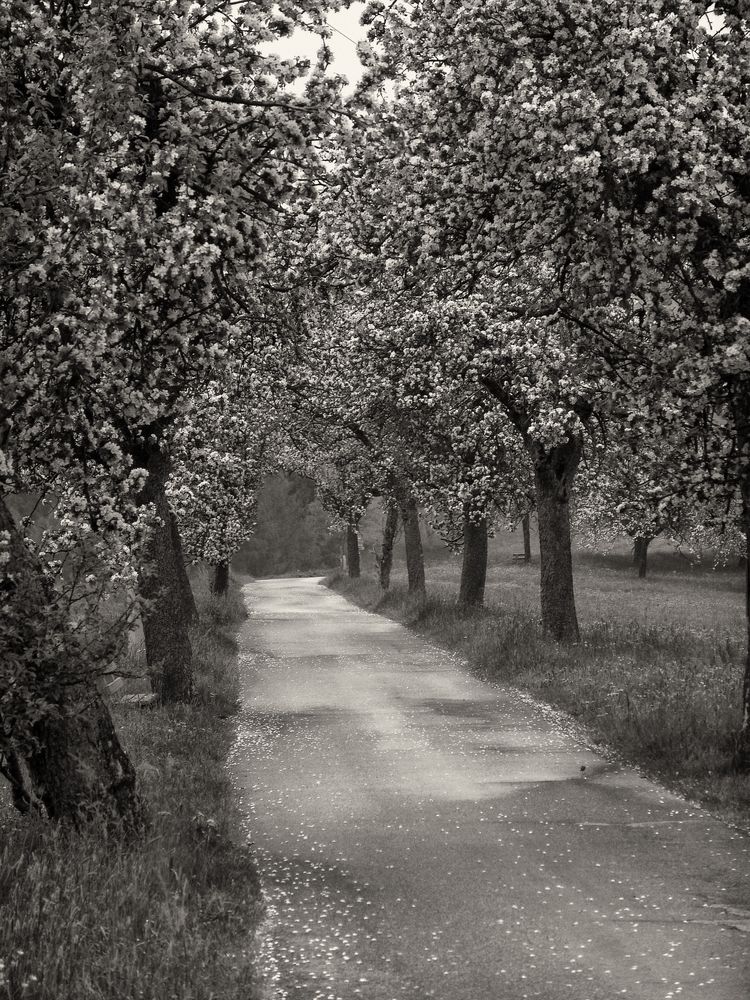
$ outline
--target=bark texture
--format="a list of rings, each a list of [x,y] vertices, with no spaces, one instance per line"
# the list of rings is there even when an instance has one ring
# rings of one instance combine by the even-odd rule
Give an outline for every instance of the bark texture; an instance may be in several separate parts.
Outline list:
[[[115,817],[134,832],[144,826],[145,814],[136,790],[136,776],[133,766],[120,744],[108,709],[94,683],[87,685],[78,685],[69,691],[62,716],[46,720],[38,726],[39,747],[27,757],[27,763],[35,794],[42,801],[49,816],[54,819],[73,819],[79,826],[82,822],[103,818],[109,825]]]
[[[392,500],[386,504],[381,553],[378,560],[379,578],[380,589],[389,590],[393,558],[393,549],[398,526],[398,506]]]
[[[404,535],[408,583],[408,592],[423,599],[426,592],[424,562],[417,503],[413,496],[406,494],[400,500],[401,517],[404,529]]]
[[[634,544],[633,548],[634,554],[634,564],[638,570],[638,577],[642,579],[647,577],[648,561],[648,549],[652,539],[647,536],[639,536],[634,539]]]
[[[472,520],[470,512],[466,511],[464,515],[463,538],[463,557],[459,596],[459,602],[468,607],[483,606],[487,569],[488,545],[487,521],[483,518],[479,521]]]
[[[348,576],[354,579],[360,577],[361,569],[360,562],[359,539],[356,525],[351,520],[347,526],[347,562]]]
[[[740,479],[743,525],[746,540],[745,563],[746,575],[745,598],[746,624],[746,654],[742,693],[742,720],[734,763],[736,768],[744,772],[750,771],[750,394],[747,386],[739,385],[736,390],[732,408],[737,434],[740,456]]]
[[[575,604],[571,552],[570,517],[569,497],[582,452],[582,442],[576,438],[552,449],[534,448],[532,455],[534,468],[541,565],[541,606],[543,627],[557,642],[578,642],[579,634]]]
[[[3,697],[2,734],[17,745],[0,745],[13,787],[14,804],[23,811],[40,802],[50,817],[79,824],[91,818],[103,819],[107,825],[124,827],[134,832],[144,827],[145,811],[136,790],[136,774],[118,739],[106,705],[97,688],[95,679],[75,657],[81,639],[71,633],[68,618],[57,610],[38,558],[28,549],[5,503],[0,499],[0,531],[7,532],[9,561],[5,564],[0,587],[11,631],[5,635],[6,652],[24,667],[16,690],[22,691],[26,706]],[[13,717],[18,709],[25,713],[21,723]],[[34,719],[29,730],[24,729],[23,719]]]
[[[170,510],[170,526],[172,538],[172,542],[175,552],[177,579],[180,590],[184,614],[188,622],[192,624],[197,621],[199,617],[197,607],[187,571],[178,523],[174,512]]]
[[[225,597],[228,591],[229,583],[229,564],[228,560],[222,560],[214,566],[213,575],[211,585],[211,592],[217,596]]]
[[[169,469],[168,458],[155,446],[146,455],[144,465],[148,473],[148,478],[140,498],[141,503],[153,503],[159,520],[153,532],[147,555],[148,566],[140,576],[140,594],[149,603],[143,617],[144,636],[147,662],[152,671],[154,688],[162,703],[189,702],[193,691],[192,650],[188,630],[190,620],[186,612],[184,582],[186,574],[180,550],[175,546],[175,530],[165,490]]]
[[[522,520],[523,543],[524,549],[524,562],[528,565],[531,561],[531,545],[530,522],[530,515],[526,514]]]

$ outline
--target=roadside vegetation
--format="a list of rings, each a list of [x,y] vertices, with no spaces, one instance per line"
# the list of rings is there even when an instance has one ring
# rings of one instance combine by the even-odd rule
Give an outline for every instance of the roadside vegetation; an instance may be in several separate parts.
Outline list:
[[[485,679],[514,685],[563,710],[587,727],[595,741],[741,825],[750,826],[750,779],[727,771],[739,726],[738,709],[743,670],[743,574],[735,570],[713,571],[709,565],[691,566],[682,556],[663,550],[653,553],[651,577],[639,581],[630,556],[623,550],[606,556],[580,552],[575,556],[581,643],[560,645],[543,634],[540,621],[538,566],[512,564],[512,538],[496,539],[488,573],[484,607],[466,608],[456,602],[461,565],[458,559],[426,560],[427,596],[422,603],[408,593],[404,566],[394,566],[392,587],[383,592],[374,573],[367,571],[359,580],[336,574],[328,583],[357,605],[407,624],[426,637],[464,656],[473,672]]]
[[[263,911],[256,871],[248,848],[239,843],[236,808],[225,764],[232,737],[231,717],[238,705],[237,648],[232,634],[246,612],[236,588],[225,598],[211,597],[203,580],[195,589],[201,619],[192,629],[197,694],[191,704],[129,709],[115,696],[111,708],[121,740],[137,770],[140,791],[148,806],[150,825],[145,835],[126,844],[95,823],[78,830],[40,817],[18,816],[5,793],[0,808],[0,999],[5,1000],[179,998],[183,1000],[250,1000],[261,995],[254,972],[253,938]],[[128,680],[128,691],[149,690],[142,651],[137,647],[129,654],[129,670],[144,673],[144,681]]]

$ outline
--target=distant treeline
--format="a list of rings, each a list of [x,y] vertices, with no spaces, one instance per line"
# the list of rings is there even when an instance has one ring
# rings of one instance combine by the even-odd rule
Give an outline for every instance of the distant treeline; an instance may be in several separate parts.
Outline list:
[[[340,563],[342,552],[342,533],[330,528],[331,517],[315,497],[315,487],[313,481],[298,475],[273,474],[265,477],[258,499],[256,530],[252,538],[243,545],[232,561],[234,569],[255,576],[271,576],[298,572],[302,573],[334,567]]]

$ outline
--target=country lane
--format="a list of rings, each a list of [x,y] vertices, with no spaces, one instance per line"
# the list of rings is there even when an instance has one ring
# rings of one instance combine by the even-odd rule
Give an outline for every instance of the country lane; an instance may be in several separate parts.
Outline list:
[[[363,612],[310,578],[255,581],[244,589],[250,616],[240,633],[243,707],[230,763],[270,904],[264,962],[269,996],[279,1000],[611,1000],[618,995],[639,1000],[747,1000],[750,995],[750,840],[631,770],[611,763],[591,749],[562,717],[512,689],[472,679],[457,659],[388,620]]]

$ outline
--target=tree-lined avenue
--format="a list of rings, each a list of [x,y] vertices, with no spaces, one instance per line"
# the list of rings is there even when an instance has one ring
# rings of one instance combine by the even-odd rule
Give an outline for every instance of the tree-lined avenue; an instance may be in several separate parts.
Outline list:
[[[639,775],[596,754],[564,719],[511,689],[492,686],[470,677],[453,656],[430,645],[393,622],[362,612],[309,578],[255,581],[244,589],[251,616],[241,634],[244,704],[231,761],[270,903],[268,969],[279,995],[294,1000],[401,1000],[487,1000],[491,998],[605,1000],[621,995],[642,1000],[741,1000],[750,980],[750,886],[747,839]]]

